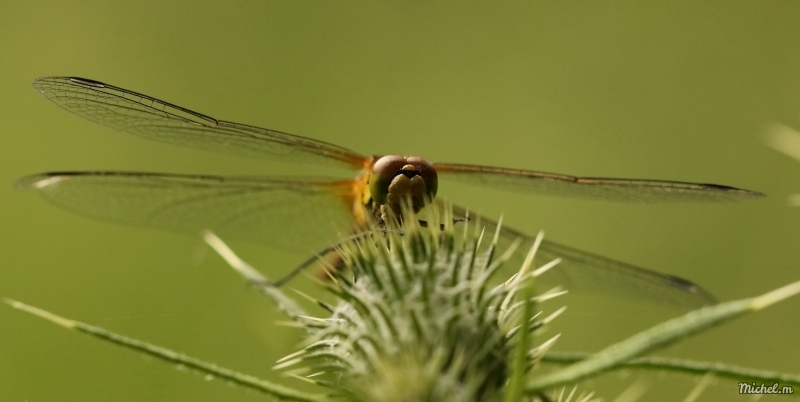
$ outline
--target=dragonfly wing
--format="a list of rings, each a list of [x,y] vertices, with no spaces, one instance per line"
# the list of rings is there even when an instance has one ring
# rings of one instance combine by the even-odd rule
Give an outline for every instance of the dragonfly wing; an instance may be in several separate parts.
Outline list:
[[[714,296],[703,288],[683,278],[657,272],[580,250],[544,239],[540,245],[534,261],[535,266],[540,266],[561,257],[561,262],[549,271],[543,274],[537,283],[541,286],[549,287],[560,286],[570,291],[580,291],[597,292],[615,296],[622,296],[682,307],[697,307],[716,303]],[[504,272],[511,273],[519,269],[526,253],[534,243],[535,237],[516,230],[504,224],[501,228],[498,243],[498,253],[504,252],[507,247],[518,238],[522,240],[522,244],[511,260],[507,262]],[[497,222],[470,212],[469,217],[470,222],[479,224],[484,228],[489,239],[497,228]],[[463,207],[452,206],[455,217],[466,217],[466,211]]]
[[[329,163],[355,169],[363,168],[366,160],[364,156],[333,144],[268,129],[220,120],[146,95],[92,80],[70,77],[45,77],[34,80],[33,86],[50,100],[66,110],[97,123],[141,137],[174,144],[255,157],[269,157],[304,162]]]
[[[206,228],[225,238],[243,239],[308,253],[329,245],[344,235],[350,234],[355,224],[348,203],[351,181],[302,180],[265,177],[228,177],[129,172],[58,172],[30,176],[20,180],[17,186],[36,190],[52,203],[78,214],[101,220],[141,227],[163,229],[184,232],[197,235]]]
[[[436,163],[435,167],[440,176],[444,178],[490,187],[514,191],[551,195],[638,202],[695,201],[732,201],[752,198],[763,197],[762,193],[721,185],[671,181],[604,178],[580,177],[536,171],[474,165],[443,163]]]

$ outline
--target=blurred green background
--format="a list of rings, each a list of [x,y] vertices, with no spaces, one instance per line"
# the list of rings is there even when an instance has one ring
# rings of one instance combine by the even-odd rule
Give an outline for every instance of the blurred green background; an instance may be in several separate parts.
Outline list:
[[[275,360],[295,350],[298,331],[274,324],[283,318],[257,293],[249,290],[198,238],[91,221],[53,207],[34,194],[15,191],[12,183],[23,175],[49,170],[110,169],[229,174],[340,174],[326,169],[266,162],[148,142],[77,118],[50,104],[29,85],[36,76],[73,75],[100,80],[154,96],[220,118],[273,128],[343,145],[361,152],[418,154],[435,161],[457,161],[578,174],[711,182],[764,191],[769,198],[734,204],[631,205],[519,195],[441,183],[440,193],[493,217],[505,212],[506,222],[531,234],[543,228],[550,239],[647,267],[693,279],[724,300],[759,294],[800,278],[800,209],[787,207],[786,196],[800,191],[800,163],[764,146],[763,124],[774,120],[800,129],[800,3],[794,1],[662,2],[468,2],[153,2],[37,2],[5,2],[0,18],[1,204],[0,294],[246,372],[299,387],[306,386],[271,370]],[[258,401],[264,396],[202,377],[62,329],[9,308],[0,309],[0,401]],[[800,371],[798,298],[684,341],[662,354],[794,372]],[[562,300],[570,307],[549,335],[562,332],[558,349],[593,351],[682,311],[611,298],[575,295]],[[610,401],[633,382],[642,381],[652,387],[642,400],[682,400],[696,384],[690,376],[629,373],[607,375],[586,385]],[[274,277],[305,258],[254,244],[230,243],[246,259]],[[701,400],[742,400],[733,381],[718,381],[708,389]],[[309,293],[319,290],[302,278],[294,285]]]

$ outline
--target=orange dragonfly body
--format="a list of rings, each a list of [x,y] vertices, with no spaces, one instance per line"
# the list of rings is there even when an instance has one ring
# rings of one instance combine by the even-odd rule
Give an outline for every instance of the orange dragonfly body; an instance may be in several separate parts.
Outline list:
[[[639,202],[692,201],[730,201],[764,196],[760,193],[721,185],[670,181],[581,177],[535,171],[453,163],[430,163],[419,157],[367,156],[333,144],[273,130],[221,120],[145,95],[92,80],[70,77],[47,77],[34,80],[34,87],[57,105],[86,119],[148,139],[247,156],[330,164],[359,171],[352,179],[315,179],[292,177],[187,175],[162,173],[107,171],[51,172],[29,176],[18,181],[19,187],[35,189],[52,202],[76,213],[98,219],[131,225],[195,233],[208,229],[224,237],[239,238],[306,252],[322,248],[351,233],[365,230],[385,216],[386,208],[397,209],[397,200],[406,196],[416,199],[414,209],[419,210],[435,197],[440,179],[467,182],[492,188],[531,193]],[[692,306],[713,303],[713,295],[685,279],[652,271],[546,240],[541,243],[538,256],[543,259],[562,258],[562,264],[554,271],[553,282],[574,288],[625,294],[666,303]],[[519,238],[532,243],[533,237],[504,225],[499,231],[506,244]],[[488,231],[496,228],[496,222],[480,217]],[[465,214],[465,208],[453,206],[456,215]]]

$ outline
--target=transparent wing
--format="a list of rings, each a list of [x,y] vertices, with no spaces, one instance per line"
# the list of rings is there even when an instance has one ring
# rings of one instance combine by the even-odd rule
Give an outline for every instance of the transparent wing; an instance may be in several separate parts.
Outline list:
[[[329,245],[353,229],[354,221],[348,204],[351,181],[302,180],[261,177],[232,177],[183,175],[131,172],[57,172],[30,176],[19,180],[18,186],[35,190],[56,205],[75,213],[100,220],[142,227],[179,231],[197,235],[203,230],[208,229],[223,237],[244,239],[308,253]]]
[[[599,292],[609,295],[627,297],[682,307],[696,307],[716,303],[714,296],[703,288],[685,279],[653,271],[570,247],[545,239],[540,245],[534,262],[537,267],[559,258],[563,259],[557,266],[544,274],[537,283],[545,288],[560,286],[571,291]],[[504,224],[501,228],[497,251],[501,253],[518,238],[523,241],[514,258],[506,264],[509,275],[520,267],[526,253],[533,244],[535,237],[518,231]],[[478,223],[484,228],[489,239],[497,227],[497,222],[469,211],[470,222]],[[452,205],[455,217],[466,217],[466,209]],[[440,207],[444,207],[444,201],[438,201]]]
[[[303,162],[330,163],[359,170],[364,166],[366,158],[358,153],[329,143],[267,129],[216,119],[158,99],[121,88],[88,79],[69,77],[45,77],[34,80],[33,85],[37,90],[59,106],[71,112],[94,122],[141,137],[169,143],[246,156],[279,158]]]
[[[626,179],[579,177],[536,171],[451,163],[436,163],[435,168],[442,178],[513,191],[551,195],[638,202],[695,201],[732,201],[752,198],[763,197],[762,193],[720,185],[671,181]]]

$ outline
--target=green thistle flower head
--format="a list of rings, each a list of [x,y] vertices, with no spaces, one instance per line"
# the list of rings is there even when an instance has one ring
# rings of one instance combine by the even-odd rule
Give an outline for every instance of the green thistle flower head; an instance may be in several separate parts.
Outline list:
[[[327,318],[303,317],[310,336],[304,349],[283,359],[279,368],[301,364],[317,383],[328,385],[352,399],[362,401],[483,401],[500,400],[512,370],[510,359],[516,332],[532,331],[542,325],[532,321],[527,307],[532,301],[528,288],[534,275],[526,266],[508,281],[498,284],[491,279],[514,251],[516,245],[496,259],[494,242],[483,247],[479,223],[463,222],[455,226],[448,213],[441,224],[430,224],[430,229],[421,226],[414,216],[407,215],[402,226],[392,225],[343,246],[341,252],[352,278],[340,271],[331,270],[332,283],[327,288],[338,298],[338,305],[329,308],[331,316]],[[523,372],[531,367],[537,354],[525,353]]]

